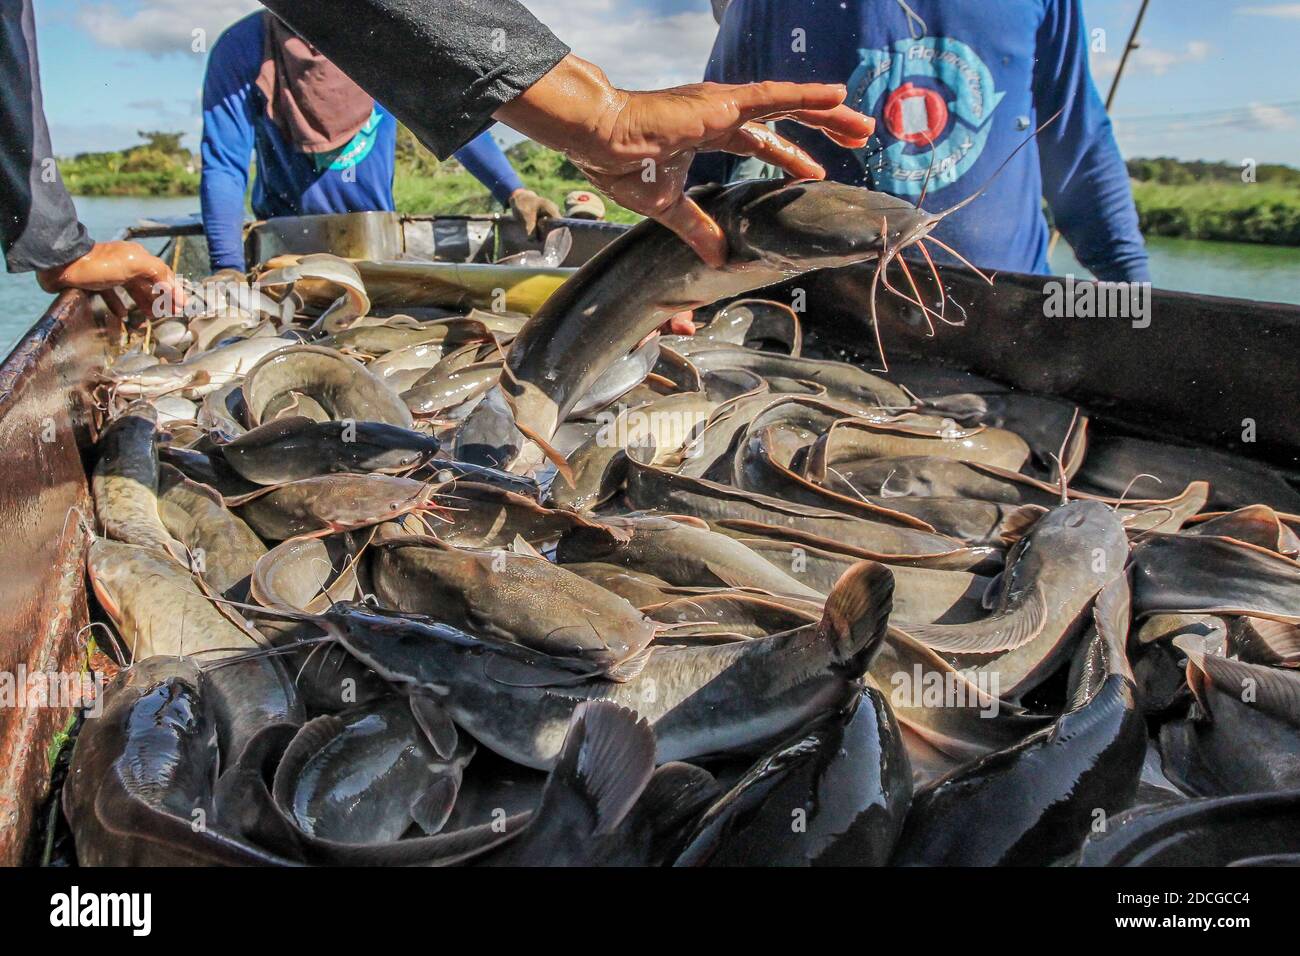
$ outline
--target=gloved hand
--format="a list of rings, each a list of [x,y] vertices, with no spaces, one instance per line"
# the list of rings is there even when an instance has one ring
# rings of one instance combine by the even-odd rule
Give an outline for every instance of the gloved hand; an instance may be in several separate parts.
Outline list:
[[[514,191],[509,198],[509,204],[513,213],[523,224],[526,234],[530,236],[534,235],[539,220],[550,217],[556,218],[560,217],[560,209],[554,202],[530,190],[521,188]]]

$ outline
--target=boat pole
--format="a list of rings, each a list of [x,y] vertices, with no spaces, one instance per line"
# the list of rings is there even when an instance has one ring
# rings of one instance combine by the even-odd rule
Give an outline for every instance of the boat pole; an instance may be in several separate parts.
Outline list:
[[[1133,50],[1137,49],[1139,45],[1137,39],[1139,31],[1149,4],[1149,0],[1142,0],[1141,4],[1111,85],[1105,101],[1105,107],[1108,113],[1115,98],[1123,72]]]

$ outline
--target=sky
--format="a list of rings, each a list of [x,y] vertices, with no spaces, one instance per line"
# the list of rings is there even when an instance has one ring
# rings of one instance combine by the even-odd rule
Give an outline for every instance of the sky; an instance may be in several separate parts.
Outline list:
[[[1300,3],[1268,0],[1151,0],[1137,49],[1130,59],[1112,112],[1121,149],[1126,156],[1168,156],[1239,163],[1244,159],[1300,165],[1300,86],[1296,52],[1300,49]],[[206,49],[227,25],[259,6],[251,0],[35,0],[46,110],[57,154],[124,148],[136,142],[138,129],[185,130],[187,145],[195,149],[201,125],[198,108]],[[525,0],[525,5],[582,56],[602,66],[616,84],[629,88],[656,88],[699,80],[716,31],[708,0]],[[1139,5],[1138,0],[1082,0],[1089,31],[1104,30],[1105,51],[1092,54],[1093,73],[1104,97]]]

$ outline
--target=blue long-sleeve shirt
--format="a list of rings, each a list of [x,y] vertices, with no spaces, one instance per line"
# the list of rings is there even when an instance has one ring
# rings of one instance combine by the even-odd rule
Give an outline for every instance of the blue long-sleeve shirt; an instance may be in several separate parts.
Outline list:
[[[877,118],[877,133],[862,151],[840,148],[820,134],[786,121],[779,130],[813,154],[833,180],[866,186],[914,201],[920,195],[934,144],[933,171],[923,206],[932,212],[948,208],[982,188],[1010,153],[1059,109],[1061,115],[1015,156],[982,196],[938,225],[933,234],[984,268],[1046,274],[1049,230],[1041,205],[1045,197],[1055,222],[1083,264],[1102,280],[1148,281],[1148,264],[1127,174],[1103,105],[1090,76],[1080,0],[1002,0],[992,3],[910,0],[909,5],[925,24],[924,34],[895,0],[745,0],[728,7],[708,65],[705,79],[731,83],[764,80],[846,83],[849,105]],[[689,177],[693,183],[730,180],[739,161],[723,153],[700,154]]]
[[[323,159],[296,151],[266,114],[264,96],[255,84],[263,56],[263,17],[259,12],[240,20],[224,32],[210,52],[203,92],[202,172],[200,198],[212,269],[245,268],[242,234],[250,157],[256,155],[257,173],[252,195],[253,212],[259,217],[366,211],[391,211],[397,123],[393,115],[377,102],[370,119],[350,143]],[[503,204],[522,183],[489,133],[485,130],[453,155]]]

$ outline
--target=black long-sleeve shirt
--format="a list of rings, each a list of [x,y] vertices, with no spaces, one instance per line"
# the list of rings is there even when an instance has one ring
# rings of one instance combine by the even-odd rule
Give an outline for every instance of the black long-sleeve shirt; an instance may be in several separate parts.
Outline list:
[[[410,128],[440,159],[448,156],[491,124],[494,112],[548,73],[570,50],[515,0],[265,0],[264,5],[315,45]],[[31,0],[0,0],[0,70],[7,79],[0,87],[0,237],[9,271],[26,271],[66,264],[87,252],[93,243],[78,220],[54,161],[42,107]]]
[[[6,78],[0,85],[0,241],[10,273],[63,266],[88,252],[93,243],[79,219],[56,166],[43,111],[33,13],[30,0],[0,0],[0,73]]]

